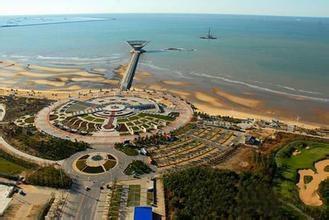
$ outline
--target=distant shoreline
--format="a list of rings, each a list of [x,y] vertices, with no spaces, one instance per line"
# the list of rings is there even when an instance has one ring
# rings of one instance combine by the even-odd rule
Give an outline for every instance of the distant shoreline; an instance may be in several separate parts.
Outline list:
[[[187,12],[166,13],[162,12],[156,12],[158,13],[150,12],[134,12],[130,13],[124,12],[106,12],[86,13],[83,12],[79,13],[73,13],[69,14],[63,13],[39,14],[11,14],[1,15],[0,17],[4,17],[15,16],[19,17],[24,16],[28,16],[26,17],[33,16],[80,16],[101,15],[153,15],[189,15],[193,16],[194,15],[199,15],[212,16],[210,15],[219,16],[232,16],[251,17],[272,17],[293,18],[312,18],[316,19],[319,18],[328,19],[329,17],[327,16],[305,15],[290,15],[268,14],[245,14],[223,13],[217,13],[211,12],[207,13]]]

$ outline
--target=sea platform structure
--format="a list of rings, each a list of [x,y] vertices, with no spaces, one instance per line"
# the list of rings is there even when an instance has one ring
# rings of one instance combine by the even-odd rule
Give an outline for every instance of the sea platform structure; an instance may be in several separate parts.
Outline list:
[[[137,70],[138,62],[141,54],[145,52],[146,51],[142,49],[150,42],[147,41],[138,40],[134,41],[127,41],[128,44],[133,48],[131,61],[130,62],[125,74],[121,82],[121,83],[120,87],[121,91],[125,91],[130,90],[136,70]]]

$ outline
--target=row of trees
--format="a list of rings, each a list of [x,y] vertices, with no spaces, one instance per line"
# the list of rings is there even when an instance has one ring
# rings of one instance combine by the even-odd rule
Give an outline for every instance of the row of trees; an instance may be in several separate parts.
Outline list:
[[[44,167],[37,170],[26,175],[26,183],[30,184],[35,185],[50,187],[68,189],[72,184],[72,179],[68,176],[67,176],[63,170],[57,169],[55,167],[49,166],[51,167]]]
[[[202,168],[192,168],[182,171],[166,175],[164,178],[164,183],[168,208],[174,219],[296,219],[298,215],[291,210],[286,206],[280,202],[272,190],[271,184],[268,178],[261,174],[244,173],[239,175],[234,172],[228,171],[223,171],[210,168]]]
[[[61,160],[66,158],[78,152],[83,151],[90,147],[87,143],[67,140],[58,138],[42,133],[38,131],[33,127],[27,128],[23,128],[19,127],[12,123],[7,125],[2,128],[2,132],[9,143],[21,150],[39,157],[52,160]]]
[[[221,115],[213,116],[208,114],[204,112],[195,112],[195,116],[198,117],[202,118],[200,119],[211,120],[221,120],[234,123],[240,123],[244,120],[236,118],[235,118],[228,116],[219,116]]]
[[[140,175],[147,174],[153,171],[152,170],[152,169],[146,165],[143,161],[136,160],[134,161],[128,165],[124,172],[127,175]]]
[[[150,146],[160,145],[165,143],[169,140],[169,136],[166,134],[157,134],[153,135],[144,137],[139,137],[134,140],[134,144],[139,148]]]
[[[6,109],[7,109],[5,117],[5,121],[12,121],[19,117],[23,116],[28,114],[33,115],[39,111],[43,108],[50,105],[51,101],[44,99],[38,99],[21,97],[9,96],[2,96],[4,97],[0,97],[0,102],[2,102],[6,104]]]
[[[319,191],[321,195],[321,197],[323,201],[328,208],[328,213],[329,211],[329,179],[325,181],[324,181],[320,184]]]

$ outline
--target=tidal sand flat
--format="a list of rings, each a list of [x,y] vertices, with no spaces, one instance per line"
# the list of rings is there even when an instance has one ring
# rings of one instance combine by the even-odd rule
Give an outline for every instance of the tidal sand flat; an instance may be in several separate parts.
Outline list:
[[[38,88],[46,89],[61,88],[65,89],[68,87],[79,86],[75,88],[81,88],[78,84],[85,83],[94,83],[96,85],[90,85],[93,87],[98,84],[105,85],[116,85],[119,81],[108,79],[104,74],[105,70],[101,69],[100,71],[94,70],[91,72],[86,71],[83,69],[64,67],[60,68],[56,67],[43,66],[30,64],[24,64],[11,61],[2,61],[0,64],[0,75],[2,78],[1,82],[3,86],[10,85],[14,88],[23,88],[40,89]]]

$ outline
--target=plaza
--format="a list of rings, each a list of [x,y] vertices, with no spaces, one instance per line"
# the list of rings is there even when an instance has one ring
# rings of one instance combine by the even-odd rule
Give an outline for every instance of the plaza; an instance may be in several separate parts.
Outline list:
[[[35,126],[40,130],[54,136],[74,140],[82,141],[92,144],[102,144],[106,143],[111,144],[118,143],[133,139],[159,133],[168,133],[185,125],[193,118],[193,111],[190,105],[185,101],[180,98],[164,92],[147,90],[142,90],[136,89],[128,91],[122,91],[118,89],[112,89],[111,91],[101,92],[96,97],[90,98],[77,98],[58,101],[50,106],[43,109],[35,116]]]

